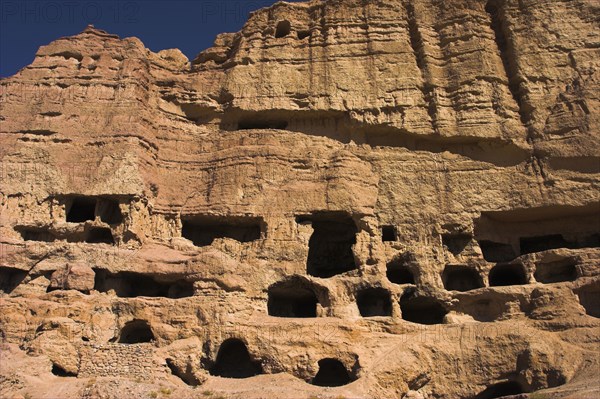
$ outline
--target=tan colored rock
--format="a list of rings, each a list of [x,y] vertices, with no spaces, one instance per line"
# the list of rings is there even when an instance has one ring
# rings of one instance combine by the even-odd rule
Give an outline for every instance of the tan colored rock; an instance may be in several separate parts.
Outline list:
[[[95,274],[92,268],[86,264],[80,263],[69,263],[64,268],[54,271],[51,277],[49,289],[76,290],[81,292],[88,293],[94,288],[94,282]]]
[[[0,303],[0,396],[63,397],[196,397],[267,398],[463,398],[534,392],[554,398],[598,396],[600,305],[600,187],[599,9],[593,0],[538,2],[522,0],[368,0],[317,0],[303,3],[279,3],[252,13],[240,32],[222,34],[191,62],[176,48],[153,53],[137,38],[121,38],[92,27],[39,48],[32,64],[0,83]]]

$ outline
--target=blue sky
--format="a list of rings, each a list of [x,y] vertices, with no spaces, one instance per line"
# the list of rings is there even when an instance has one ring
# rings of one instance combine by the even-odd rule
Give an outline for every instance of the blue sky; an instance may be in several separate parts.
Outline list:
[[[99,28],[123,37],[135,36],[141,39],[147,47],[154,51],[170,48],[179,48],[191,59],[201,51],[211,46],[217,33],[238,31],[243,25],[251,11],[274,4],[276,0],[91,0],[0,0],[0,76],[4,77],[12,75],[25,66],[31,63],[38,48],[60,37],[73,35],[79,33],[90,23]]]

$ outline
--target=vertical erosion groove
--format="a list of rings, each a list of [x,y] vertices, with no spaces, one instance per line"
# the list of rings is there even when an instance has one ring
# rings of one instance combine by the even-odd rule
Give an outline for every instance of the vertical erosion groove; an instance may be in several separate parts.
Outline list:
[[[495,40],[508,82],[509,89],[513,98],[518,106],[519,110],[520,119],[523,125],[527,126],[529,118],[529,114],[525,111],[523,101],[521,97],[519,80],[513,58],[514,54],[509,45],[509,41],[505,29],[505,24],[504,19],[501,14],[501,9],[499,8],[497,0],[490,0],[486,3],[485,10],[489,15],[491,20],[491,27],[494,33]]]
[[[406,3],[406,8],[408,19],[408,23],[410,43],[415,57],[417,66],[420,70],[423,83],[423,87],[422,90],[427,106],[428,113],[432,123],[433,128],[437,132],[436,114],[437,114],[436,106],[434,96],[434,86],[428,82],[426,71],[428,66],[427,64],[423,38],[419,30],[414,8],[411,2]]]

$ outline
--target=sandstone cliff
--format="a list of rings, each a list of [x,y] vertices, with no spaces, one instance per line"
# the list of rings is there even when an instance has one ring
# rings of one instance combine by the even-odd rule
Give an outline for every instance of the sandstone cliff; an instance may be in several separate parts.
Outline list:
[[[475,0],[316,0],[305,3],[279,3],[251,14],[241,32],[218,35],[213,46],[190,61],[177,49],[152,53],[136,38],[123,39],[93,27],[40,48],[32,64],[0,82],[0,307],[0,394],[4,397],[62,397],[393,398],[488,398],[539,391],[547,397],[591,397],[599,394],[600,343],[600,8],[595,0]]]

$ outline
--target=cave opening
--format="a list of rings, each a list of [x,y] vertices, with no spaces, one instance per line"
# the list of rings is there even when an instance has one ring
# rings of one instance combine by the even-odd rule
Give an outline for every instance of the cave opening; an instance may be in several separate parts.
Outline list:
[[[95,220],[95,216],[97,201],[94,197],[74,197],[71,201],[71,203],[67,211],[66,220],[68,222],[79,223],[87,221],[91,221]]]
[[[182,235],[183,237],[192,241],[197,246],[210,246],[215,239],[226,238],[230,238],[242,243],[254,241],[260,239],[266,227],[262,218],[256,217],[241,217],[195,216],[183,220]]]
[[[400,304],[403,319],[414,323],[430,325],[443,323],[445,316],[448,312],[439,302],[432,298],[426,297],[414,297],[411,292],[407,292],[401,297]]]
[[[134,320],[127,322],[121,330],[118,342],[125,344],[129,344],[148,343],[154,341],[155,337],[148,322],[144,320],[134,319]]]
[[[579,299],[580,304],[584,307],[587,315],[597,318],[600,318],[600,283],[595,283],[595,284],[582,287],[577,291],[577,295]]]
[[[389,281],[395,284],[415,284],[415,279],[413,274],[411,270],[408,266],[403,259],[395,259],[387,263],[386,274]]]
[[[300,318],[309,318],[317,316],[317,308],[318,300],[314,291],[307,287],[297,280],[273,284],[268,290],[268,301],[267,306],[269,315],[277,317]]]
[[[29,272],[11,267],[0,267],[0,291],[6,294],[10,294],[16,287],[20,285],[27,276]]]
[[[224,341],[219,348],[215,364],[211,367],[209,371],[211,375],[227,378],[248,378],[262,373],[262,367],[259,361],[253,361],[244,342],[236,338],[231,338]]]
[[[114,238],[112,232],[110,228],[100,227],[95,227],[90,229],[87,233],[85,241],[87,243],[103,243],[111,245],[115,244]]]
[[[447,265],[442,274],[442,279],[445,289],[449,291],[467,291],[483,287],[483,280],[479,273],[474,269],[470,267],[462,265]]]
[[[382,241],[385,242],[392,242],[397,240],[397,235],[395,226],[387,225],[386,226],[382,226],[381,230],[382,234]]]
[[[353,378],[341,361],[331,358],[320,359],[318,363],[319,369],[312,381],[313,385],[324,387],[334,387],[346,385],[353,381]]]
[[[194,290],[193,283],[183,280],[179,280],[169,283],[156,281],[153,277],[139,273],[131,272],[122,272],[111,274],[104,270],[96,270],[94,290],[101,292],[106,292],[113,290],[118,297],[123,297],[127,298],[144,296],[147,297],[161,297],[175,299],[189,297],[194,295]]]
[[[489,386],[483,391],[476,396],[475,395],[475,399],[490,399],[501,398],[506,396],[515,395],[526,393],[521,384],[515,381],[504,381]]]
[[[356,269],[356,264],[353,252],[352,247],[356,242],[356,235],[358,231],[356,225],[350,216],[344,213],[329,212],[318,214],[304,218],[298,218],[299,222],[307,221],[312,221],[313,232],[309,241],[309,249],[307,261],[307,273],[312,276],[323,278],[328,278]]]
[[[123,217],[122,213],[120,209],[119,202],[116,200],[106,198],[102,198],[98,201],[97,212],[102,222],[113,225],[115,224],[119,224],[123,222]]]
[[[51,242],[54,242],[56,239],[56,237],[46,229],[38,228],[23,228],[19,227],[15,228],[20,234],[23,240],[26,241]]]
[[[520,238],[520,254],[526,254],[561,248],[571,248],[572,246],[569,242],[565,240],[563,236],[559,234],[554,234],[550,235],[541,236],[533,237],[524,237]]]
[[[75,377],[78,375],[75,373],[69,372],[67,371],[62,367],[58,365],[53,363],[52,366],[51,371],[53,375],[60,377]]]
[[[310,30],[301,30],[297,33],[299,41],[300,40],[306,39],[304,38],[310,37],[311,33]]]
[[[522,264],[498,264],[492,268],[489,273],[489,286],[506,286],[527,284],[527,278],[525,270]]]
[[[458,255],[464,251],[464,250],[472,240],[472,236],[468,234],[443,234],[442,237],[442,242],[445,247],[454,255]]]
[[[275,38],[281,38],[285,37],[289,35],[291,31],[291,24],[288,20],[283,20],[278,23],[276,27]]]
[[[387,316],[392,316],[392,305],[389,291],[382,288],[368,288],[359,291],[356,298],[359,311],[362,317]]]
[[[574,259],[566,259],[566,260],[551,262],[540,262],[536,263],[536,270],[534,274],[536,281],[547,284],[577,280],[578,275],[577,268],[577,261]]]
[[[512,246],[509,244],[495,242],[491,241],[483,240],[478,242],[484,258],[487,262],[508,262],[516,258],[517,256]]]

